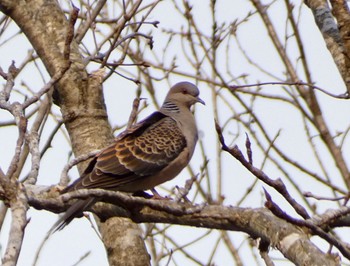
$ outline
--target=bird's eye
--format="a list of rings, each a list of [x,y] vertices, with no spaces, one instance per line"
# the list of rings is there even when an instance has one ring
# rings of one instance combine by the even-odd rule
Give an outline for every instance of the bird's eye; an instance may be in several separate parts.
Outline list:
[[[189,92],[185,89],[183,89],[182,92],[183,94],[187,94]]]

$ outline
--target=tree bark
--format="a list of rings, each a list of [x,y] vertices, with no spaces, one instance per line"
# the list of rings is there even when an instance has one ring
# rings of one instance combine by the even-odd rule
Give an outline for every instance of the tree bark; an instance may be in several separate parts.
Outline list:
[[[127,217],[138,223],[159,223],[198,227],[229,231],[238,231],[247,233],[251,238],[260,240],[259,248],[261,252],[267,251],[269,247],[278,249],[288,260],[297,265],[339,265],[339,258],[337,254],[331,254],[321,251],[309,238],[307,228],[298,227],[279,218],[265,208],[245,208],[228,206],[212,205],[193,205],[189,203],[180,203],[173,201],[165,201],[146,199],[139,197],[135,197],[119,192],[115,192],[98,189],[90,189],[88,190],[80,190],[73,193],[81,196],[76,198],[85,199],[93,195],[112,204],[106,204],[98,203],[93,208],[96,213],[101,217],[118,216],[123,217]],[[66,194],[59,198],[37,198],[38,193],[34,192],[29,197],[29,204],[35,208],[40,209],[44,209],[56,212],[63,208],[72,194]],[[118,257],[128,256],[128,252],[124,252],[125,248],[120,243],[115,243],[115,248],[112,252],[119,252]],[[135,233],[136,227],[128,227],[123,236],[123,241],[129,241],[128,237]],[[109,224],[112,220],[107,219]],[[26,188],[30,191],[30,187]],[[123,229],[115,227],[119,230]]]
[[[108,121],[103,96],[101,78],[97,75],[89,75],[86,70],[77,44],[74,39],[71,44],[69,57],[70,67],[63,77],[55,84],[54,101],[61,109],[63,119],[71,140],[73,151],[76,157],[92,150],[100,149],[110,143],[113,139],[112,131]],[[70,25],[61,8],[55,0],[15,1],[6,1],[0,1],[0,10],[13,19],[29,40],[51,76],[65,68],[68,63],[64,56],[64,51],[67,34]],[[111,218],[98,224],[107,253],[110,265],[150,265],[149,255],[142,240],[141,231],[136,224],[125,218]],[[78,170],[82,171],[83,166]]]

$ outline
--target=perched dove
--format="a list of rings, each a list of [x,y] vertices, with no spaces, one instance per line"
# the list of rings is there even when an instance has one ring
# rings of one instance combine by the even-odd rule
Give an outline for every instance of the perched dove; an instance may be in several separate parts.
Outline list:
[[[78,189],[89,188],[99,188],[127,192],[137,192],[152,189],[156,186],[172,179],[178,175],[189,162],[193,154],[198,136],[194,117],[189,107],[198,102],[205,104],[199,97],[199,90],[194,84],[187,82],[180,82],[173,86],[168,93],[160,109],[122,133],[116,138],[114,143],[100,152],[91,162],[79,179],[62,191],[64,193]],[[68,209],[55,225],[56,229],[60,230],[77,216],[81,215],[83,210],[95,203],[95,198],[86,200],[79,200]]]

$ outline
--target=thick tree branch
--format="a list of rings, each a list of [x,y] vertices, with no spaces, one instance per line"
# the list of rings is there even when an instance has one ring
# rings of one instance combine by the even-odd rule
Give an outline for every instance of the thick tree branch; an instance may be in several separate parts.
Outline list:
[[[5,253],[2,259],[2,266],[13,266],[17,264],[18,257],[19,257],[22,245],[24,238],[24,231],[27,224],[27,211],[29,207],[28,205],[26,196],[22,185],[17,183],[14,189],[17,190],[14,198],[10,199],[11,217],[11,226]]]
[[[334,13],[338,21],[335,20],[332,13],[326,0],[308,0],[304,3],[310,8],[313,13],[315,21],[324,39],[328,49],[342,77],[347,88],[347,94],[350,95],[350,69],[349,44],[349,12],[346,1],[330,1],[333,7]]]
[[[100,189],[86,189],[72,192],[53,198],[37,197],[38,193],[28,193],[29,204],[38,209],[44,209],[56,212],[64,211],[68,206],[68,201],[75,198],[84,199],[92,196],[99,198],[104,201],[115,205],[98,204],[92,210],[103,219],[107,219],[111,216],[115,216],[126,217],[138,223],[165,223],[215,229],[245,232],[251,237],[255,239],[259,238],[267,242],[271,247],[276,248],[286,257],[297,265],[338,265],[335,257],[324,253],[315,246],[301,229],[288,223],[281,219],[276,217],[269,211],[263,208],[257,209],[248,208],[230,207],[215,205],[193,205],[189,203],[179,203],[169,200],[158,200],[146,199],[139,197],[135,197],[119,192],[108,191]]]

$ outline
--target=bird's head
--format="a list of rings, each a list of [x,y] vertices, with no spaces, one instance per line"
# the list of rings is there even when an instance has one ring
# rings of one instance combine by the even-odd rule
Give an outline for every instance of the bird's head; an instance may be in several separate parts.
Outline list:
[[[184,107],[190,108],[193,104],[197,103],[206,104],[203,100],[199,98],[199,90],[196,85],[193,84],[189,82],[180,82],[171,87],[166,97],[162,106],[163,111],[165,109],[168,111],[176,111],[177,108]]]

